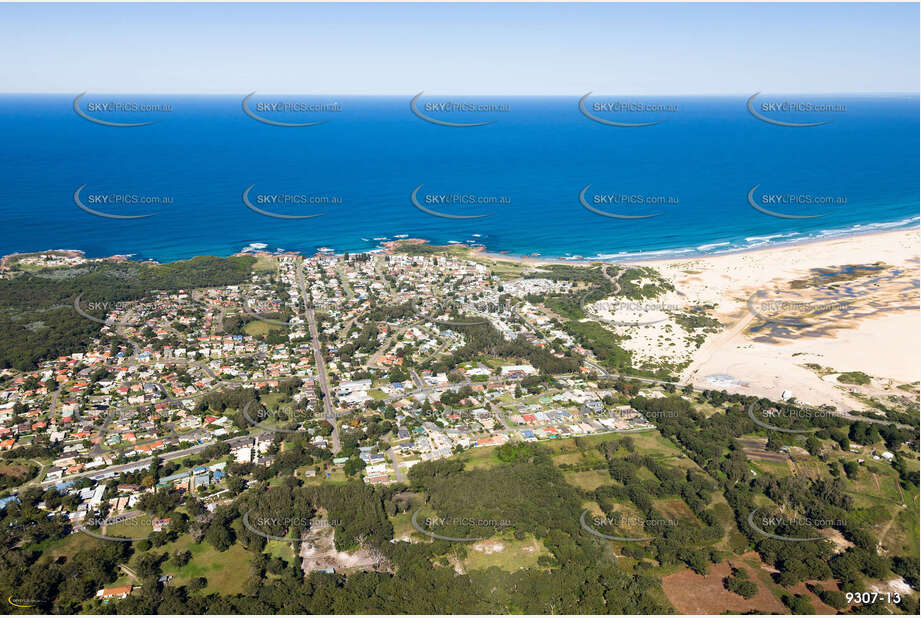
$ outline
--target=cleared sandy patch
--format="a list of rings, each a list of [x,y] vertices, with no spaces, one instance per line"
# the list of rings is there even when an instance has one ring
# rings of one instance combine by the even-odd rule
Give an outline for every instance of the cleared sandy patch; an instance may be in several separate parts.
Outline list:
[[[503,551],[505,549],[505,545],[501,541],[487,540],[475,542],[472,546],[472,551],[482,552],[488,555],[491,554]]]
[[[693,339],[702,329],[686,330],[677,320],[678,315],[694,315],[707,304],[692,300],[677,292],[668,292],[655,299],[643,300],[631,300],[616,296],[600,300],[586,307],[591,316],[601,321],[612,331],[627,338],[619,342],[620,346],[631,352],[634,366],[655,365],[661,363],[681,365],[691,360],[693,354],[699,346]]]
[[[302,568],[305,573],[332,568],[336,572],[351,570],[383,570],[387,569],[386,560],[377,551],[363,547],[354,552],[340,552],[335,549],[334,540],[334,528],[330,526],[325,526],[308,532],[301,544],[300,555],[302,559]]]

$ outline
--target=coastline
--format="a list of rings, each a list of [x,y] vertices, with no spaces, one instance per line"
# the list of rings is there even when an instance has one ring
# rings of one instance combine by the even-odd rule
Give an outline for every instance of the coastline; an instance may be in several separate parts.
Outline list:
[[[225,257],[245,255],[262,256],[299,255],[307,257],[329,255],[390,252],[397,244],[414,243],[446,248],[464,248],[475,254],[489,259],[523,263],[531,265],[553,264],[587,265],[600,263],[650,265],[688,259],[708,259],[786,249],[837,241],[904,232],[921,232],[921,224],[917,215],[899,221],[862,224],[856,227],[872,229],[823,230],[820,234],[791,239],[785,234],[747,237],[743,240],[766,240],[758,245],[732,247],[714,252],[701,251],[700,249],[731,245],[737,241],[717,241],[701,244],[694,248],[682,247],[610,254],[597,257],[543,255],[536,253],[517,253],[488,248],[477,239],[437,245],[429,239],[402,235],[379,239],[378,246],[339,250],[317,247],[313,252],[287,249],[267,250],[265,243],[253,242],[240,249],[225,251],[203,252],[173,259],[162,260],[149,257],[137,257],[137,253],[123,253],[89,257],[82,249],[47,249],[31,251],[18,250],[0,257],[0,269],[4,269],[10,260],[19,257],[44,253],[60,253],[77,255],[86,260],[128,260],[156,264],[187,260],[202,255]]]
[[[790,249],[807,246],[861,238],[912,233],[917,234],[921,243],[921,226],[915,225],[911,227],[900,227],[891,229],[859,231],[851,233],[825,237],[810,237],[792,240],[788,242],[767,243],[760,246],[738,248],[716,253],[690,252],[685,254],[668,256],[652,255],[652,253],[666,253],[670,250],[647,252],[649,257],[631,257],[623,259],[608,258],[604,259],[550,257],[525,255],[499,252],[482,249],[475,253],[491,259],[526,263],[531,265],[552,264],[588,265],[601,263],[616,264],[656,265],[698,259],[712,259]]]
[[[0,256],[0,271],[4,271],[10,268],[10,263],[18,258],[44,254],[55,255],[64,258],[77,259],[89,261],[94,260],[124,262],[132,259],[133,254],[118,254],[96,258],[87,258],[84,250],[75,249],[48,249],[44,250],[23,252],[16,252]],[[139,263],[157,263],[153,260],[138,260]]]
[[[823,238],[815,237],[799,239],[784,243],[769,243],[762,246],[735,249],[717,253],[691,253],[669,257],[655,256],[624,259],[572,259],[556,257],[533,256],[498,252],[468,247],[478,255],[490,259],[525,263],[534,266],[549,264],[589,265],[603,263],[608,264],[641,265],[652,266],[692,260],[705,260],[744,255],[759,254],[767,252],[789,250],[801,247],[866,238],[915,233],[921,246],[921,227],[915,226],[911,228],[902,227],[895,229],[863,231],[850,234]]]

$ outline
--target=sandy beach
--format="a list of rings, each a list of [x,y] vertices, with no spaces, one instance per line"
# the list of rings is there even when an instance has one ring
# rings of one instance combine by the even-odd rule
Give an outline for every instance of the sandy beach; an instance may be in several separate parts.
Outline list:
[[[829,403],[841,409],[865,408],[854,396],[858,394],[883,397],[898,385],[919,381],[919,238],[919,230],[900,230],[720,256],[637,263],[653,267],[674,284],[677,292],[688,305],[712,305],[709,313],[723,324],[721,332],[709,336],[700,348],[691,353],[691,361],[680,377],[700,388],[715,388],[776,398],[789,389],[799,401],[816,405]],[[858,371],[870,375],[872,384],[855,388],[836,380],[838,373]],[[647,346],[659,346],[654,339]]]

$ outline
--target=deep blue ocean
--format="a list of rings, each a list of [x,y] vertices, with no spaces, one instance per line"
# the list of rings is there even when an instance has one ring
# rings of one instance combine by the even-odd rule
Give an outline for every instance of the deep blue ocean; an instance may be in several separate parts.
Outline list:
[[[91,117],[120,122],[157,120],[139,128],[102,126],[75,114],[73,95],[0,95],[0,253],[77,248],[92,257],[131,253],[135,258],[168,261],[204,254],[229,255],[244,249],[366,251],[400,234],[436,242],[478,243],[491,251],[548,256],[615,259],[716,253],[889,228],[919,226],[919,96],[767,97],[763,100],[822,100],[841,107],[838,111],[801,113],[769,112],[774,118],[800,122],[832,120],[815,128],[778,126],[755,118],[746,108],[747,96],[646,98],[673,111],[597,112],[597,116],[631,122],[665,121],[646,127],[616,127],[593,121],[579,111],[579,97],[465,99],[425,94],[418,107],[432,118],[460,122],[494,121],[486,126],[450,127],[428,122],[411,113],[409,97],[300,97],[300,101],[336,103],[339,112],[264,111],[261,116],[285,122],[325,120],[315,127],[279,127],[260,122],[243,113],[240,96],[140,96],[89,94],[78,105]],[[104,101],[170,105],[170,112],[86,111]],[[154,205],[99,203],[99,195],[166,196],[171,203]],[[467,101],[499,106],[486,111],[446,112],[423,106],[436,101]],[[331,196],[342,203],[271,205],[271,195]],[[831,196],[837,199],[825,205],[775,202],[761,195]],[[246,207],[241,195],[251,185],[250,203],[269,213],[296,215],[325,213],[318,217],[296,220],[267,217]],[[74,193],[81,186],[80,203],[104,214],[155,214],[144,219],[120,220],[95,216],[75,204]],[[418,186],[417,201],[431,211],[457,215],[490,214],[480,219],[448,219],[422,212],[409,198]],[[659,216],[642,219],[607,218],[582,206],[579,193],[590,184],[584,198],[598,210],[618,214]],[[752,207],[747,195],[757,185],[756,202],[774,213],[823,216],[796,220],[772,216]],[[443,194],[476,201],[486,195],[500,200],[491,204],[437,204]],[[619,196],[616,206],[593,200],[605,195]],[[262,95],[249,102],[291,101]],[[593,95],[589,103],[625,99]]]

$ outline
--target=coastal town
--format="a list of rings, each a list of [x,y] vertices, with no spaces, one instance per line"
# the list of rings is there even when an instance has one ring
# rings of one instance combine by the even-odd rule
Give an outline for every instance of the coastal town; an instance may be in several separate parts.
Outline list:
[[[111,519],[131,512],[140,495],[168,485],[217,501],[227,492],[221,482],[226,463],[272,465],[276,436],[301,432],[323,456],[308,475],[329,477],[346,468],[371,485],[400,481],[415,463],[448,457],[462,450],[517,441],[539,441],[602,433],[645,431],[653,426],[609,388],[598,385],[604,371],[590,360],[594,357],[526,298],[532,294],[571,289],[571,282],[537,278],[503,281],[481,263],[451,256],[370,255],[262,256],[250,283],[225,287],[157,292],[142,301],[104,304],[75,299],[73,311],[102,324],[91,347],[41,363],[35,371],[2,370],[0,398],[0,450],[40,446],[54,456],[37,458],[34,483],[81,497],[67,517],[75,523],[104,514]],[[467,344],[459,325],[491,322],[505,341],[519,338],[538,349],[569,350],[589,360],[575,372],[546,383],[533,365],[499,358],[432,369],[432,363]],[[181,461],[220,443],[230,447],[214,461],[159,478],[155,485],[112,484],[107,481],[149,468],[152,459]],[[20,265],[65,268],[83,263],[81,258],[37,255],[20,261]],[[255,393],[255,405],[234,409],[220,402],[220,393],[241,390]],[[17,499],[15,492],[0,500],[1,507]],[[664,396],[652,386],[640,395]],[[391,315],[381,314],[381,307],[400,308]],[[453,319],[455,307],[466,317]],[[99,319],[88,312],[102,309]]]

